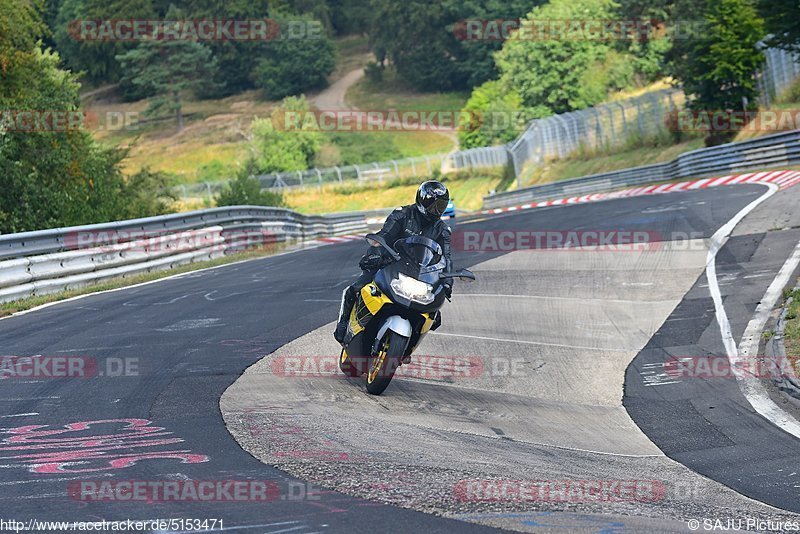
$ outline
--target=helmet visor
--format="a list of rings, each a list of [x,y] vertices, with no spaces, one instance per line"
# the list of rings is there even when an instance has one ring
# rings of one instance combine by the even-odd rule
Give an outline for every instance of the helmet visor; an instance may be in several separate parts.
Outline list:
[[[441,217],[444,213],[447,208],[449,202],[447,198],[442,198],[433,201],[426,209],[426,211],[429,215]]]

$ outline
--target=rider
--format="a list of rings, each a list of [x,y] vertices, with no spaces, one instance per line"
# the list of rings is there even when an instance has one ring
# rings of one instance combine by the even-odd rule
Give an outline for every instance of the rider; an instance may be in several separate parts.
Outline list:
[[[439,243],[446,263],[445,270],[451,271],[451,229],[440,219],[449,202],[449,193],[445,185],[438,181],[430,180],[421,184],[417,191],[415,204],[397,208],[387,218],[382,228],[378,233],[390,246],[400,239],[415,235],[421,235]],[[360,260],[359,265],[363,272],[359,278],[343,292],[339,318],[334,336],[339,343],[343,343],[347,328],[347,322],[360,290],[372,281],[377,271],[392,261],[381,247],[370,247],[367,252]],[[444,290],[448,299],[452,296],[452,277],[443,281]]]

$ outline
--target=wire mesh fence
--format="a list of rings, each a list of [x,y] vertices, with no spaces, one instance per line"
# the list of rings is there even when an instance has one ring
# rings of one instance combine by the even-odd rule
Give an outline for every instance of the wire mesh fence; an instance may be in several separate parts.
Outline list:
[[[761,97],[760,104],[768,106],[790,86],[800,75],[800,54],[776,48],[769,48],[764,50],[766,61],[765,68],[758,74],[758,86]]]
[[[535,120],[531,122],[526,130],[509,148],[515,173],[519,175],[524,165],[530,162],[540,163],[549,158],[562,158],[581,149],[596,151],[625,145],[638,138],[643,139],[667,131],[665,120],[669,112],[680,108],[684,102],[683,92],[675,89],[667,89],[662,91],[647,93],[639,97],[616,101],[594,107]]]
[[[432,176],[434,172],[442,169],[446,154],[437,154],[428,156],[424,156],[346,166],[337,166],[325,168],[314,168],[301,171],[280,172],[264,174],[254,177],[260,182],[262,189],[281,190],[310,187],[321,187],[325,185],[349,182],[361,183],[374,182],[381,183],[387,180],[399,178]],[[203,197],[211,197],[223,189],[228,181],[187,184],[179,186],[179,193],[182,198]]]

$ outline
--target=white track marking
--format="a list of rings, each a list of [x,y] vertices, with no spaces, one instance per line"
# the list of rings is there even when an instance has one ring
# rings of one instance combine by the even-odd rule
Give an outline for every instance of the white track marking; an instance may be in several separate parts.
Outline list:
[[[741,390],[756,411],[790,434],[800,438],[800,423],[774,403],[769,397],[763,385],[757,377],[741,370],[747,368],[746,360],[757,356],[762,332],[769,318],[770,313],[779,300],[784,287],[788,284],[794,272],[800,263],[800,242],[791,254],[767,290],[756,309],[755,314],[747,326],[739,346],[739,353],[735,359],[729,357],[733,369]]]
[[[523,340],[517,340],[505,338],[500,338],[452,333],[436,332],[431,332],[432,335],[439,336],[460,337],[472,339],[478,339],[482,340],[521,344],[568,348],[573,349],[577,349],[593,351],[610,352],[622,352],[634,350],[636,349],[614,349],[595,347],[543,342]]]
[[[714,303],[716,315],[726,353],[740,389],[755,411],[786,432],[800,439],[800,423],[779,407],[770,399],[757,377],[744,375],[741,364],[744,359],[757,352],[761,331],[783,288],[800,262],[800,244],[794,251],[768,289],[757,309],[755,315],[748,325],[743,336],[741,353],[734,339],[729,319],[723,304],[716,272],[716,255],[725,243],[735,227],[742,219],[759,205],[778,191],[779,187],[774,184],[765,184],[770,188],[767,192],[746,206],[712,236],[710,248],[708,252],[706,272],[710,292]]]
[[[566,301],[577,301],[598,300],[604,302],[624,304],[639,303],[653,304],[673,302],[673,299],[655,300],[612,299],[601,297],[592,298],[582,297],[548,296],[542,295],[501,294],[466,293],[461,293],[454,295],[454,298],[474,297],[483,298],[523,299],[536,299]],[[645,285],[653,285],[649,283]]]

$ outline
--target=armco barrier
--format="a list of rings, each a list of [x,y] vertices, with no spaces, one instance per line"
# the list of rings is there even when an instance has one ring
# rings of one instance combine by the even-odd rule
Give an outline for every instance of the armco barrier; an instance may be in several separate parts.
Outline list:
[[[81,287],[110,279],[177,267],[186,264],[215,258],[256,245],[290,242],[299,243],[321,238],[367,232],[367,226],[363,214],[320,216],[306,216],[286,209],[249,206],[221,208],[124,221],[4,235],[0,235],[0,303]]]
[[[491,209],[584,194],[612,191],[616,189],[649,184],[683,178],[712,176],[757,169],[800,164],[800,129],[761,137],[751,140],[695,150],[683,154],[671,162],[637,167],[514,190],[484,197],[484,208]]]

